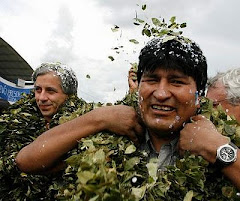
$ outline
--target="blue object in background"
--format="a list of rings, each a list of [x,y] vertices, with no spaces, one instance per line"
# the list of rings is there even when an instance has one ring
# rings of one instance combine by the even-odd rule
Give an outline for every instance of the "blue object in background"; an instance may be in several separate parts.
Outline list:
[[[32,89],[33,89],[33,85],[24,87],[24,88],[16,86],[15,85],[15,84],[8,81],[0,77],[0,98],[1,98],[8,101],[8,102],[13,103],[20,99],[21,98],[21,94],[24,93],[29,94]]]

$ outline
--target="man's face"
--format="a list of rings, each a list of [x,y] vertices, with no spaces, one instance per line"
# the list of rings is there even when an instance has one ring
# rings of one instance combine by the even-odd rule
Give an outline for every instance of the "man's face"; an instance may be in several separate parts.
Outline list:
[[[49,122],[51,119],[53,115],[57,113],[59,107],[64,103],[68,96],[64,93],[61,87],[61,84],[59,76],[58,76],[52,72],[46,74],[38,76],[35,83],[35,96],[37,104],[41,112],[45,119]]]
[[[229,102],[227,99],[226,89],[221,81],[217,81],[213,86],[209,87],[208,91],[207,92],[207,98],[211,99],[213,102],[213,106],[216,107],[219,105],[221,105],[228,115],[233,115],[240,123],[240,105],[234,105],[230,103]]]
[[[192,77],[188,76],[177,70],[167,70],[160,68],[158,68],[153,72],[144,73],[139,84],[139,105],[142,118],[150,133],[161,138],[162,137],[171,137],[168,135],[172,132],[178,131],[182,127],[183,123],[189,121],[191,116],[195,115],[197,107],[195,99],[196,85],[195,81]]]

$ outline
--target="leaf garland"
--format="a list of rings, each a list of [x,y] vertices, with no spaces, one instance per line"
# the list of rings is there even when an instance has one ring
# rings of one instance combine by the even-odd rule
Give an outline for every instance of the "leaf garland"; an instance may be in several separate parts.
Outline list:
[[[14,160],[19,150],[30,143],[46,130],[45,125],[45,121],[37,107],[33,92],[28,95],[24,94],[22,99],[10,106],[8,110],[4,112],[0,117],[0,179],[1,183],[0,188],[0,200],[53,200],[54,194],[53,190],[49,190],[49,187],[52,182],[57,182],[58,175],[53,175],[47,176],[26,174],[19,171],[16,166]],[[50,123],[50,127],[53,127],[59,124],[59,118],[63,116],[67,117],[71,115],[73,111],[77,110],[77,108],[83,108],[85,112],[89,111],[93,106],[80,99],[75,96],[71,96],[59,110],[57,114],[53,118],[52,122]]]
[[[16,167],[13,160],[20,149],[32,141],[45,130],[45,121],[39,113],[32,94],[26,96],[17,103],[11,106],[9,111],[4,113],[0,118],[1,123],[0,128],[1,145],[0,172],[1,185],[0,186],[1,200],[80,200],[101,201],[99,200],[130,201],[140,200],[147,201],[160,200],[173,201],[182,200],[186,201],[191,200],[240,200],[236,195],[237,189],[212,165],[211,165],[201,157],[187,154],[177,161],[175,166],[169,166],[166,171],[159,173],[157,171],[156,161],[148,161],[146,153],[138,150],[136,146],[126,137],[118,136],[111,133],[103,132],[97,134],[83,139],[79,142],[78,147],[70,151],[66,160],[68,166],[64,172],[60,172],[56,175],[48,175],[48,176],[25,174],[20,172]],[[201,113],[211,120],[222,134],[228,136],[238,147],[240,144],[240,126],[234,118],[229,116],[220,107],[213,109],[212,102],[204,98],[201,101]],[[99,107],[103,104],[89,104],[82,100],[75,97],[71,97],[54,117],[50,127],[52,127],[70,120],[91,110],[95,107]],[[124,99],[115,103],[137,107],[137,94],[128,94]]]
[[[221,173],[215,166],[210,164],[200,156],[196,156],[186,153],[184,157],[177,160],[176,165],[167,167],[166,171],[159,173],[157,171],[157,165],[156,161],[147,161],[147,153],[139,151],[129,139],[104,132],[80,140],[78,149],[79,153],[70,157],[66,161],[68,166],[65,171],[64,180],[68,182],[58,188],[57,200],[93,200],[97,201],[108,200],[117,200],[121,201],[138,200],[150,201],[161,200],[165,201],[194,200],[218,200],[235,201],[240,199],[237,195],[237,190]],[[211,101],[202,97],[201,104],[201,113],[211,120],[222,134],[229,137],[238,147],[240,137],[239,133],[240,126],[234,118],[227,115],[221,107],[214,109]],[[118,102],[118,104],[129,104],[132,106],[137,106],[137,96],[133,94],[126,96],[124,100]]]

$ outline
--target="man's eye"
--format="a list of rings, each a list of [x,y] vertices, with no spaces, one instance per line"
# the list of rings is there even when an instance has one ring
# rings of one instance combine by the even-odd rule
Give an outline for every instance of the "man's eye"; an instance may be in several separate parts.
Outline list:
[[[144,82],[152,83],[157,82],[157,79],[151,78],[146,78],[148,79],[143,79],[143,83]]]
[[[56,91],[52,89],[49,89],[47,90],[48,92],[49,93],[51,94],[56,93]]]
[[[37,92],[41,92],[41,88],[39,87],[35,87],[35,91]]]
[[[171,83],[176,84],[184,84],[184,82],[180,80],[172,80]]]

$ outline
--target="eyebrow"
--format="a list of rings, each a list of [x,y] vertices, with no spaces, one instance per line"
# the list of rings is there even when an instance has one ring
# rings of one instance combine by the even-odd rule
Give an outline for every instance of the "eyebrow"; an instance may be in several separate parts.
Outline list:
[[[179,72],[174,72],[170,74],[169,73],[168,78],[186,78],[191,77],[183,73]],[[143,75],[145,76],[153,78],[158,78],[159,76],[155,73],[147,72]]]
[[[54,91],[58,92],[57,88],[53,87],[46,87],[45,89],[48,91]],[[34,89],[39,88],[43,88],[40,86],[36,85],[35,84]]]
[[[51,87],[46,87],[46,90],[50,91],[48,90],[55,91],[57,92],[58,91],[57,88]]]

